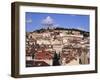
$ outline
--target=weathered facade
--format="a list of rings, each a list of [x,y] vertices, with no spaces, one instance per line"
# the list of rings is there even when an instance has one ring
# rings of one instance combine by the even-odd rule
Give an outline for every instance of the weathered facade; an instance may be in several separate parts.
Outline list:
[[[89,32],[81,31],[82,30],[71,29],[67,29],[63,30],[59,29],[55,28],[57,29],[51,29],[53,30],[48,29],[44,29],[41,33],[41,31],[35,31],[30,33],[26,33],[26,58],[27,62],[29,60],[43,61],[49,65],[53,65],[53,56],[55,52],[59,55],[60,55],[59,62],[60,65],[74,65],[85,64],[89,64],[90,57],[89,50]],[[51,57],[49,60],[47,55],[48,55],[52,55],[52,59]],[[36,58],[39,57],[39,55],[42,55],[42,59]],[[39,51],[40,49],[40,51],[44,50],[44,52],[40,53],[38,53]],[[46,55],[45,55],[44,55],[47,50],[49,53]],[[33,59],[32,57],[33,53],[35,57]],[[38,54],[38,56],[36,55]],[[45,59],[46,57],[47,59]]]

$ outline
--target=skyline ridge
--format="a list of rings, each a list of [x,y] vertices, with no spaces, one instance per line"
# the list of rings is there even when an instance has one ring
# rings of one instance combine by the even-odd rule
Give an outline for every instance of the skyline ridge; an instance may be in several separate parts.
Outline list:
[[[31,32],[35,30],[40,29],[44,27],[48,27],[48,26],[52,27],[56,27],[69,28],[73,28],[82,30],[90,32],[89,31],[89,16],[87,15],[83,15],[69,14],[60,14],[46,13],[40,13],[26,12],[26,30],[27,32]],[[72,16],[73,15],[75,16]]]

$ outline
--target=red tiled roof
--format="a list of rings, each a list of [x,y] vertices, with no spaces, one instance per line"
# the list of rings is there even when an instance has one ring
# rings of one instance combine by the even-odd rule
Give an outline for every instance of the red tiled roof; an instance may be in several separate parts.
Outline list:
[[[52,59],[52,56],[50,52],[46,51],[41,51],[43,52],[37,52],[35,55],[35,59]]]

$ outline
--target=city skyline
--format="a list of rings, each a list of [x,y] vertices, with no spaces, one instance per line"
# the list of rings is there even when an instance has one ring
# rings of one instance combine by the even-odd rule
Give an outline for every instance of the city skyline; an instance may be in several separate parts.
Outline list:
[[[56,27],[69,28],[73,29],[71,28],[83,30],[86,31],[90,32],[89,31],[89,25],[90,27],[89,22],[89,15],[84,15],[70,14],[61,14],[47,13],[38,13],[30,12],[26,12],[26,21],[25,19],[26,23],[26,32],[31,32],[36,30],[39,29],[43,28],[42,22],[43,24],[44,21],[48,22],[45,20],[49,19],[49,23],[51,21],[54,25]]]

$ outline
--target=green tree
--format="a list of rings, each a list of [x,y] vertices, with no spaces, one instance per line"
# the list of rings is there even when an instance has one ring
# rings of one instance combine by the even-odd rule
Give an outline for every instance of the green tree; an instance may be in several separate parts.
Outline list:
[[[54,54],[53,61],[53,66],[55,66],[60,65],[59,60],[60,59],[59,55],[55,52]]]

